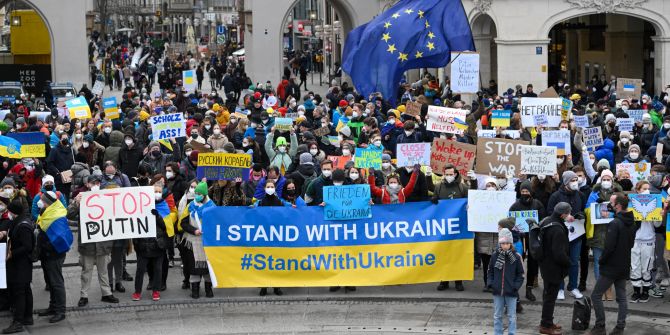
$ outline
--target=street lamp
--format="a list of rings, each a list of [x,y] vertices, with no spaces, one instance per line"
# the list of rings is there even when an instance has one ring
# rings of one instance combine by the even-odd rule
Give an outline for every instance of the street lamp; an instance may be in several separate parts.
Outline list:
[[[309,10],[309,16],[310,20],[316,20],[317,18],[317,11],[315,10]]]

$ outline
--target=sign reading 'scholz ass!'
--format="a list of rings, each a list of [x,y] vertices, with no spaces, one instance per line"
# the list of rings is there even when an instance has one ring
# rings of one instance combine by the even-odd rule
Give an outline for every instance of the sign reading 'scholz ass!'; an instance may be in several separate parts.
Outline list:
[[[150,212],[155,208],[154,197],[154,188],[150,186],[143,187],[129,187],[86,192],[82,193],[80,205],[80,231],[81,243],[99,242],[123,239],[156,237],[156,217]]]
[[[186,124],[183,115],[180,113],[173,113],[150,117],[150,121],[152,128],[153,139],[156,140],[184,137],[186,136]]]

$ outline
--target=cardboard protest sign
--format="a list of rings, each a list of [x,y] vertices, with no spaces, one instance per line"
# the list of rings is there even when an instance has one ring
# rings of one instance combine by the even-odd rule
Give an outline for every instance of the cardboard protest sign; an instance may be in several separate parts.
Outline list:
[[[249,176],[249,169],[252,164],[252,158],[250,154],[216,153],[200,153],[198,156],[198,165],[196,169],[196,175],[198,180],[205,178],[208,180],[233,180],[237,179],[248,180]]]
[[[350,156],[327,156],[327,159],[333,162],[333,169],[344,169],[347,162],[348,162],[353,158]]]
[[[173,138],[186,137],[186,122],[182,113],[175,113],[171,114],[167,114],[150,117],[150,123],[152,127],[153,140],[168,139]]]
[[[524,211],[509,211],[509,217],[515,218],[516,222],[515,226],[517,227],[520,232],[527,233],[529,232],[529,225],[526,220],[531,219],[538,223],[540,222],[539,215],[537,210],[526,210]]]
[[[405,143],[401,144],[397,144],[397,167],[403,167],[414,166],[415,164],[419,164],[423,166],[427,166],[430,165],[430,159],[431,143]]]
[[[451,163],[462,176],[466,176],[467,172],[473,169],[474,162],[476,155],[476,146],[473,145],[445,139],[435,138],[433,141],[431,148],[430,163],[431,168],[435,173],[442,174],[446,165]]]
[[[468,207],[467,211],[468,217],[468,230],[474,232],[485,232],[498,233],[498,221],[509,216],[509,208],[516,200],[516,192],[507,191],[468,190]]]
[[[463,130],[457,127],[455,119],[461,120],[461,122],[464,122],[466,117],[466,110],[434,106],[428,106],[427,123],[427,130],[436,132],[458,134],[462,134]]]
[[[620,78],[616,78],[616,93],[618,99],[638,99],[641,95],[642,79]]]
[[[548,131],[542,131],[542,146],[552,146],[557,148],[557,155],[571,155],[571,134],[569,130],[558,130]]]
[[[420,115],[421,111],[421,108],[422,104],[418,102],[409,101],[406,103],[406,107],[405,114],[416,116]]]
[[[509,127],[510,125],[510,120],[511,110],[495,110],[491,111],[492,115],[491,116],[492,120],[491,121],[491,126],[494,127]]]
[[[562,98],[561,118],[561,120],[569,120],[569,116],[571,112],[573,104],[574,103],[570,100],[565,98]]]
[[[330,132],[330,128],[328,127],[321,127],[319,128],[314,130],[314,135],[318,137],[321,137],[329,134]]]
[[[591,224],[609,224],[614,218],[615,213],[608,210],[607,205],[610,202],[600,203],[594,203],[596,202],[590,204],[590,218]]]
[[[357,148],[355,152],[355,159],[354,163],[356,168],[367,168],[382,169],[382,150],[379,150],[371,148]]]
[[[90,108],[85,98],[80,96],[81,97],[74,98],[66,101],[65,104],[69,112],[69,116],[71,120],[74,119],[88,119],[92,117]]]
[[[538,96],[538,97],[543,98],[558,98],[559,96],[555,89],[551,86],[546,89],[546,90],[541,92]],[[524,99],[526,98],[521,98]]]
[[[293,120],[290,118],[275,118],[275,122],[274,126],[276,130],[283,131],[290,131],[293,125]]]
[[[585,128],[589,127],[589,125],[588,116],[584,115],[575,115],[574,118],[575,126],[579,128]]]
[[[207,147],[203,144],[200,143],[196,141],[191,141],[190,143],[193,149],[193,150],[197,150],[200,154],[205,153],[209,153],[214,151],[212,149]]]
[[[662,221],[662,214],[663,206],[661,194],[636,194],[632,193],[628,195],[630,200],[628,209],[632,211],[636,221]]]
[[[370,186],[366,184],[358,184],[355,185],[327,186],[323,188],[323,201],[325,202],[324,213],[324,220],[348,220],[366,218],[372,218],[372,212],[370,202],[371,195]]]
[[[616,126],[618,126],[619,131],[632,131],[634,126],[634,122],[635,122],[633,118],[617,118],[616,121]]]
[[[561,120],[562,100],[561,98],[532,98],[526,97],[521,100],[519,108],[522,124],[525,127],[532,127],[536,126],[534,115],[542,114],[547,116],[548,123],[547,124],[548,127],[558,127]]]
[[[453,93],[475,93],[480,90],[479,75],[479,71],[480,57],[479,53],[451,52],[451,89]]]
[[[589,148],[594,148],[603,145],[603,140],[602,131],[600,127],[594,127],[590,128],[583,128],[583,144]]]
[[[7,287],[6,261],[7,257],[7,243],[0,243],[0,289],[6,289]]]
[[[642,180],[647,180],[650,175],[651,163],[644,163],[624,163],[616,164],[616,171],[617,176],[620,170],[627,170],[631,181],[634,185],[638,182]]]
[[[102,101],[102,105],[104,113],[105,113],[105,117],[111,120],[116,119],[120,117],[119,109],[117,104],[116,97],[107,97],[109,98],[104,98]]]
[[[45,136],[43,132],[36,132],[8,133],[7,136],[16,140],[21,143],[20,154],[22,158],[35,158],[46,157]]]
[[[523,145],[521,148],[521,160],[520,173],[528,175],[537,175],[552,176],[557,173],[557,163],[556,148],[551,146],[541,146]]]
[[[525,142],[498,138],[491,139],[485,138],[480,138],[477,143],[476,161],[475,172],[479,174],[501,176],[505,176],[508,174],[517,175],[520,169],[521,162],[520,151]]]
[[[626,113],[629,117],[634,119],[635,122],[642,122],[643,115],[648,111],[640,109],[634,110],[629,109]]]
[[[339,147],[340,143],[338,136],[327,136],[327,138],[331,145],[338,147]]]
[[[571,242],[577,238],[585,234],[585,227],[584,223],[585,221],[586,220],[583,219],[579,220],[575,220],[571,222],[565,222],[566,226],[568,229],[569,236],[569,241]]]
[[[154,186],[145,186],[143,187],[130,187],[107,189],[95,191],[83,192],[80,204],[80,233],[81,243],[99,242],[123,239],[156,237],[156,217],[150,212],[155,208],[154,191]]]

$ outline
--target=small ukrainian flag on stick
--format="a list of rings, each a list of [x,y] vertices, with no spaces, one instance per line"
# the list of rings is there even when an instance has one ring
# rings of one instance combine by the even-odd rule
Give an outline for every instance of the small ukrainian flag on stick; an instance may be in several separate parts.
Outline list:
[[[454,118],[453,121],[454,125],[457,129],[464,130],[464,131],[467,130],[468,126],[466,122],[465,121],[458,118]]]

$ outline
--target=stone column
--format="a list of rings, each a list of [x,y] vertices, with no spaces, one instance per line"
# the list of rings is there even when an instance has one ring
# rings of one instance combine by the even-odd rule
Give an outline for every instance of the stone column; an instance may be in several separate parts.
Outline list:
[[[492,57],[492,51],[491,42],[493,41],[493,37],[490,35],[478,35],[474,37],[475,46],[480,55],[480,86],[487,87],[489,82],[492,78],[496,79],[497,74],[492,72],[492,63],[496,61]]]
[[[656,92],[653,92],[656,94],[666,90],[666,86],[670,85],[670,37],[656,36],[658,37],[652,37],[652,41],[654,41],[654,76]]]

